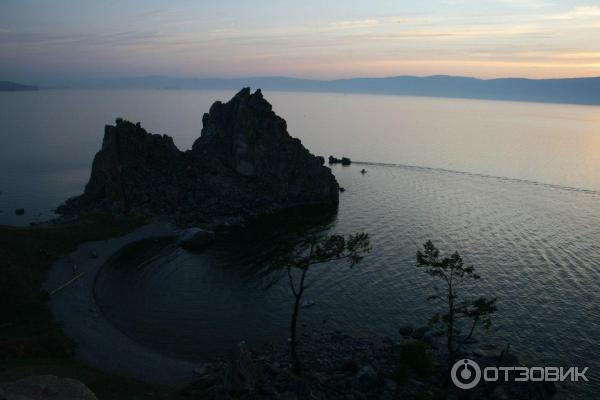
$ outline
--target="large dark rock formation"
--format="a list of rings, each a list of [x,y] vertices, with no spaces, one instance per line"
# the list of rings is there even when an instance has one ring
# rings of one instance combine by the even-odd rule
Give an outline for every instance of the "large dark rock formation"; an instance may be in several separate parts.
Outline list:
[[[117,118],[115,126],[106,126],[102,148],[94,158],[91,176],[83,195],[69,200],[58,211],[69,216],[90,213],[106,213],[148,216],[161,215],[175,216],[179,219],[209,222],[222,221],[238,222],[250,217],[254,217],[297,206],[312,205],[338,205],[338,185],[329,168],[325,167],[323,158],[314,156],[296,139],[288,134],[285,120],[276,115],[259,90],[252,94],[249,88],[244,88],[227,103],[215,102],[204,116],[201,136],[194,143],[192,149],[184,152],[178,150],[169,136],[149,134],[140,126]]]

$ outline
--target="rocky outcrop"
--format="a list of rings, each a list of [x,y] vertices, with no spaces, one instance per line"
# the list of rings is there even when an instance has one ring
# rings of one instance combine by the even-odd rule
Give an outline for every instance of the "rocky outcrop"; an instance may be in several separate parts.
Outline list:
[[[330,169],[324,166],[324,159],[313,155],[296,139],[288,134],[285,120],[276,115],[259,90],[254,93],[245,87],[227,103],[215,102],[203,117],[203,130],[190,151],[179,151],[169,136],[150,134],[138,124],[118,119],[115,126],[106,126],[102,148],[94,158],[91,176],[83,195],[69,200],[56,211],[70,216],[90,213],[126,214],[146,216],[167,215],[189,220],[211,222],[216,220],[239,221],[296,206],[313,205],[338,205],[338,185]]]
[[[345,166],[351,165],[352,162],[351,159],[347,158],[348,157],[343,157],[340,159],[330,155],[328,159],[329,164],[337,164],[339,163]]]
[[[294,374],[289,356],[289,348],[286,344],[265,346],[262,350],[251,351],[244,346],[232,350],[227,358],[222,357],[204,365],[204,369],[198,374],[198,380],[187,388],[183,398],[208,400],[227,399],[243,399],[262,400],[283,399],[346,400],[350,399],[377,400],[410,399],[424,398],[431,399],[479,399],[483,400],[514,399],[533,400],[562,399],[563,389],[550,382],[495,382],[481,383],[469,391],[469,397],[465,396],[466,392],[448,382],[447,355],[438,341],[432,346],[408,337],[383,337],[361,338],[351,336],[341,332],[328,332],[313,329],[310,334],[303,335],[302,347],[298,348],[303,371],[300,376]],[[492,366],[519,366],[517,358],[504,352],[500,356],[478,357],[471,353],[460,355],[477,362],[481,368]]]
[[[211,231],[198,228],[188,228],[183,230],[179,236],[178,242],[179,246],[187,250],[192,251],[202,251],[207,247],[214,242],[215,238],[215,233]]]
[[[38,376],[30,376],[14,382],[4,383],[0,383],[0,399],[11,400],[48,400],[52,399],[75,400],[96,400],[97,398],[91,390],[85,385],[79,381],[68,378],[62,378],[52,375],[42,375]]]

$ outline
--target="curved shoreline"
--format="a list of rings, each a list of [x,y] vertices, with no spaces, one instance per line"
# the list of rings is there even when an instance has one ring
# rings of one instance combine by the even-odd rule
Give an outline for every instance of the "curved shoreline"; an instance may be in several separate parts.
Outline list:
[[[64,334],[76,343],[76,359],[90,366],[119,375],[131,377],[149,383],[164,385],[183,386],[192,382],[197,373],[202,370],[202,364],[180,360],[159,353],[138,343],[114,327],[103,315],[94,299],[94,284],[98,273],[107,260],[126,245],[140,240],[175,235],[179,231],[168,223],[153,223],[144,226],[124,236],[82,244],[73,252],[54,263],[48,272],[44,288],[49,292],[58,288],[70,280],[78,273],[83,275],[50,297],[49,306],[56,321],[60,323]],[[77,267],[75,274],[73,270],[74,263]]]

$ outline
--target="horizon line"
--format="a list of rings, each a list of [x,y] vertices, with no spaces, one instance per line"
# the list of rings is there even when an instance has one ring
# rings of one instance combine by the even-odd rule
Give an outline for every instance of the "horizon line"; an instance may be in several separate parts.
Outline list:
[[[185,75],[151,74],[147,75],[131,75],[108,77],[94,77],[72,78],[74,79],[64,78],[41,80],[48,82],[77,82],[99,80],[144,79],[155,78],[178,79],[217,80],[267,79],[288,79],[321,82],[325,82],[366,79],[381,79],[404,78],[419,78],[423,79],[430,78],[455,78],[470,79],[482,81],[489,81],[509,79],[518,80],[542,81],[561,80],[590,79],[600,79],[600,75],[590,76],[577,76],[563,77],[541,78],[534,78],[519,76],[506,76],[491,78],[482,78],[473,76],[465,75],[435,74],[427,75],[412,75],[408,74],[398,75],[374,76],[357,76],[342,78],[328,78],[330,79],[303,77],[288,75],[261,75],[239,76],[213,76]],[[4,81],[18,82],[6,78]],[[30,85],[36,83],[26,83]]]

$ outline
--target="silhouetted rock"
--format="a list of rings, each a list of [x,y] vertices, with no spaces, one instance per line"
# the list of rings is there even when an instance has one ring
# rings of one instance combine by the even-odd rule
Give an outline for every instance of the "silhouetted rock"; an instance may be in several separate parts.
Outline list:
[[[181,247],[187,250],[194,251],[199,251],[203,250],[212,243],[215,239],[215,233],[211,231],[198,228],[189,228],[184,230],[181,234],[178,242]]]
[[[330,155],[328,160],[329,162],[329,164],[337,164],[339,163],[345,166],[346,166],[351,164],[351,160],[347,157],[343,157],[340,159]]]
[[[91,213],[126,214],[144,216],[168,215],[181,219],[212,223],[216,221],[235,223],[250,218],[297,206],[316,205],[338,205],[338,185],[329,168],[325,167],[323,158],[312,155],[299,140],[288,135],[285,121],[276,115],[259,90],[252,94],[249,88],[244,88],[227,103],[215,102],[204,116],[201,136],[194,143],[192,149],[184,152],[178,150],[170,136],[151,134],[138,125],[118,118],[115,126],[106,126],[102,148],[94,158],[91,176],[83,195],[69,200],[56,211],[69,216]]]

